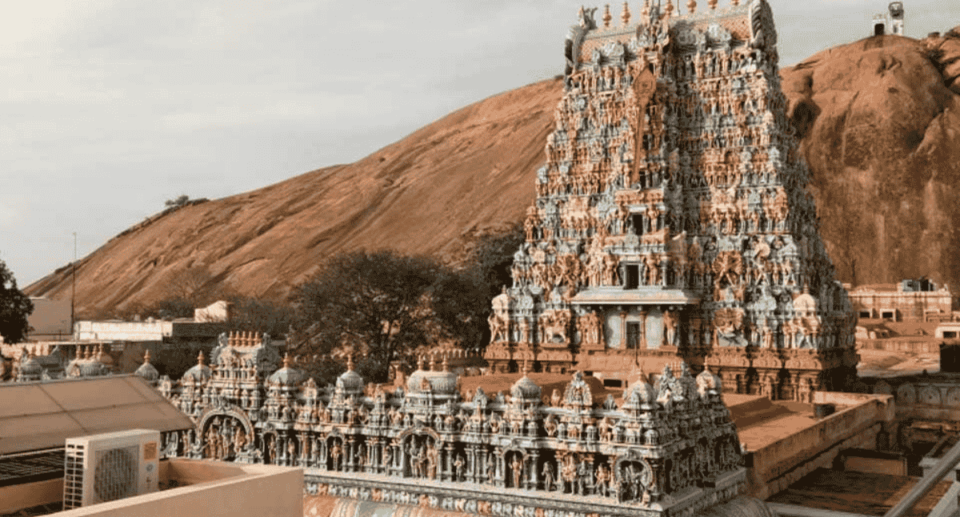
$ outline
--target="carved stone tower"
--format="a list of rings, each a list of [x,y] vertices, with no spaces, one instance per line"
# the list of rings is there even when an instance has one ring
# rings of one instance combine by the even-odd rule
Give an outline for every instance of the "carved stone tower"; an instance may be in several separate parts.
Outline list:
[[[699,369],[706,363],[722,377],[727,390],[809,401],[814,390],[841,388],[855,372],[854,316],[819,235],[813,198],[806,189],[809,173],[801,158],[788,120],[777,67],[776,33],[769,4],[760,0],[718,8],[715,0],[698,13],[695,0],[688,1],[689,14],[678,15],[670,0],[663,6],[646,3],[634,24],[626,5],[617,25],[607,8],[598,26],[593,10],[580,10],[579,23],[567,33],[564,95],[555,112],[556,125],[546,144],[546,164],[537,171],[537,199],[525,222],[526,241],[514,256],[513,286],[493,300],[492,341],[485,355],[495,370],[514,370],[527,359],[544,371],[585,370],[617,385],[626,380],[634,364],[656,362],[645,369],[656,372],[661,364],[684,359]]]

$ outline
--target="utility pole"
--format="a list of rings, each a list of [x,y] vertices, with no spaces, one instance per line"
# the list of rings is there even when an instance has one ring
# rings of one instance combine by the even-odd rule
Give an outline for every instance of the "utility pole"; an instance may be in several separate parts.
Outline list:
[[[71,330],[75,335],[75,299],[76,277],[77,248],[77,233],[73,231],[74,245],[74,252],[72,266],[72,279],[71,302]]]

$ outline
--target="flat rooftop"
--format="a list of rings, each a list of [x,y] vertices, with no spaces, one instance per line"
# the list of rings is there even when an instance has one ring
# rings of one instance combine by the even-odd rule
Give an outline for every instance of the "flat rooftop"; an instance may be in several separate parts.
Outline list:
[[[773,401],[761,396],[730,394],[724,393],[723,398],[731,413],[731,417],[737,429],[740,441],[746,444],[749,450],[754,451],[795,434],[798,430],[815,425],[819,420],[813,416],[814,409],[812,404],[784,400]],[[844,409],[841,405],[836,410]]]
[[[918,477],[843,471],[836,471],[820,468],[807,475],[786,489],[769,498],[767,502],[791,505],[814,509],[829,510],[881,517],[907,494],[920,481]],[[934,509],[951,487],[952,482],[944,481],[939,483],[918,502],[911,511],[905,514],[908,517],[925,517]]]

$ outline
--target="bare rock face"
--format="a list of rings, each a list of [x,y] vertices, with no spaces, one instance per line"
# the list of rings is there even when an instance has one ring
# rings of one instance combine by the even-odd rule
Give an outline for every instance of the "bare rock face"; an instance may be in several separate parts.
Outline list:
[[[202,268],[210,273],[203,281],[249,295],[280,300],[314,271],[324,258],[347,250],[391,248],[404,253],[424,253],[455,261],[478,235],[518,222],[535,199],[535,171],[544,160],[544,144],[552,126],[552,113],[563,91],[560,80],[548,80],[498,95],[459,110],[356,163],[324,168],[248,193],[186,207],[157,216],[124,232],[81,261],[77,278],[77,303],[81,316],[99,315],[164,298],[191,270]],[[941,37],[920,41],[896,36],[878,36],[824,51],[782,72],[783,90],[791,104],[789,114],[801,138],[801,150],[810,166],[823,235],[841,280],[856,283],[891,282],[924,275],[960,288],[960,218],[960,26]],[[70,295],[70,269],[65,267],[27,287],[28,294],[64,298]]]
[[[942,38],[930,38],[926,42],[928,50],[932,52],[942,71],[945,83],[955,92],[960,94],[960,25],[951,30]]]
[[[252,192],[189,206],[161,214],[125,231],[82,260],[78,267],[76,301],[81,317],[103,316],[138,304],[145,305],[172,295],[187,280],[216,286],[242,294],[280,300],[315,271],[324,258],[341,252],[392,248],[406,254],[427,254],[454,261],[462,257],[462,249],[479,235],[501,228],[521,219],[535,196],[535,174],[543,156],[547,134],[553,125],[552,114],[563,90],[559,79],[540,82],[483,100],[453,113],[355,163],[324,168]],[[70,268],[63,268],[25,288],[28,293],[56,298],[70,297]],[[205,275],[192,274],[200,268]]]
[[[789,114],[801,138],[801,149],[812,171],[811,187],[817,200],[822,233],[841,280],[857,284],[894,281],[923,275],[960,287],[960,234],[952,230],[960,220],[960,96],[951,86],[957,87],[956,75],[950,76],[960,57],[960,41],[950,33],[937,41],[919,41],[897,36],[879,36],[823,51],[797,65],[782,71],[783,89],[790,102]]]

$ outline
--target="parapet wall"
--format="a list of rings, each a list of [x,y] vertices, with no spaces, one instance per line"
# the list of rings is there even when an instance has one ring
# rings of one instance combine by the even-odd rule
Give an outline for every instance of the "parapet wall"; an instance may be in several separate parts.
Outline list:
[[[846,407],[808,427],[748,454],[747,463],[749,470],[747,494],[764,499],[782,490],[817,468],[829,468],[840,451],[850,448],[876,449],[877,435],[895,421],[895,405],[891,396],[832,392],[816,392],[813,403],[828,403]]]

